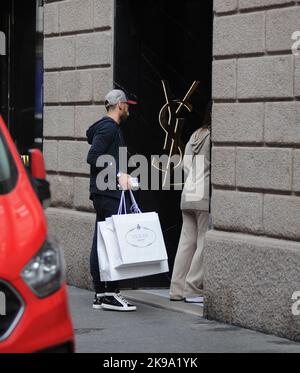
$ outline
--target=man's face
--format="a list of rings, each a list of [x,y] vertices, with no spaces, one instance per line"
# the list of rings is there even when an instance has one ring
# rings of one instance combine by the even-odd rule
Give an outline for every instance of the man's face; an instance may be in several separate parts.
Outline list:
[[[129,112],[129,104],[124,102],[121,102],[120,105],[120,117],[122,120],[126,120],[129,116],[130,115]]]

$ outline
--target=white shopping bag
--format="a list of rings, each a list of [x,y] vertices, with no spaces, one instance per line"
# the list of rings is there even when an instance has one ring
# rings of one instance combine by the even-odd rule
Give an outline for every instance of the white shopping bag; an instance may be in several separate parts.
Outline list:
[[[142,213],[138,207],[131,191],[130,192],[133,204],[136,213],[120,215],[121,207],[119,209],[119,214],[111,216],[114,226],[120,254],[115,260],[114,263],[116,268],[145,263],[155,263],[167,260],[168,258],[158,214],[156,212]],[[124,203],[125,196],[122,194],[120,206]]]
[[[116,268],[115,265],[119,260],[120,251],[118,246],[118,242],[114,230],[112,219],[108,218],[106,221],[98,223],[98,239],[97,246],[101,281],[114,281],[126,279],[142,277],[167,272],[169,271],[168,263],[167,259],[161,262],[140,264],[122,268]]]

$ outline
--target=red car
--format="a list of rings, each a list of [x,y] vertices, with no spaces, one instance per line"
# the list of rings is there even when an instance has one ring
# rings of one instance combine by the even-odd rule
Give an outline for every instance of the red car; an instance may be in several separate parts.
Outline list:
[[[64,270],[63,256],[57,244],[49,239],[47,235],[47,224],[41,202],[47,197],[46,176],[44,162],[41,151],[35,150],[31,152],[30,172],[25,168],[1,116],[0,117],[0,353],[57,352],[74,352],[74,335],[68,307]]]

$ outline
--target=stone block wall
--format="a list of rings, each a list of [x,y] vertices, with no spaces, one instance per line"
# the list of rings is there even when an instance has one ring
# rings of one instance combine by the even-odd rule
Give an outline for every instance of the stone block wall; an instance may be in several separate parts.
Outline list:
[[[292,314],[292,294],[300,289],[300,123],[300,57],[292,54],[292,33],[300,29],[300,2],[288,0],[214,0],[213,84],[212,152],[212,212],[214,229],[207,234],[205,252],[205,289],[206,293],[205,312],[206,317],[294,339],[300,340],[300,317]],[[85,161],[88,149],[85,137],[86,128],[104,113],[103,96],[113,85],[113,58],[114,2],[110,0],[45,0],[44,9],[45,30],[44,53],[45,59],[44,106],[44,150],[48,175],[52,185],[52,207],[48,210],[49,228],[61,241],[67,260],[68,283],[85,288],[90,287],[89,256],[95,217],[88,196],[88,167]]]
[[[114,2],[110,0],[70,0],[56,1],[45,0],[44,8],[44,149],[48,178],[51,183],[52,197],[52,207],[47,210],[50,231],[59,239],[65,252],[67,267],[67,277],[70,284],[83,287],[91,287],[91,281],[89,271],[89,252],[91,245],[95,218],[88,191],[89,185],[89,168],[86,162],[86,158],[89,147],[86,141],[85,134],[87,128],[105,113],[103,98],[107,92],[113,87],[113,36]]]
[[[212,213],[214,229],[207,234],[205,252],[205,288],[207,295],[205,313],[207,317],[286,337],[300,341],[300,317],[292,314],[292,294],[300,289],[300,192],[299,188],[300,166],[299,76],[300,56],[294,56],[291,49],[294,42],[291,38],[294,31],[300,30],[300,2],[285,0],[214,0],[213,82],[212,155]]]

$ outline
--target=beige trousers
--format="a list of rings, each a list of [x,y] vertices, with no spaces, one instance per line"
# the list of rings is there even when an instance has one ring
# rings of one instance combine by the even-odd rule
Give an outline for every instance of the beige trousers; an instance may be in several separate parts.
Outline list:
[[[203,263],[203,256],[204,236],[208,229],[209,217],[209,213],[205,211],[190,210],[192,211],[182,210],[183,220],[183,224],[180,239],[176,256],[174,266],[171,282],[170,293],[170,298],[176,300],[180,300],[184,298],[191,297],[201,296],[203,287],[203,276],[204,272]]]

